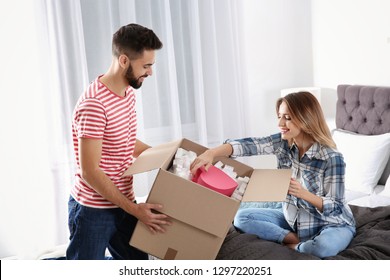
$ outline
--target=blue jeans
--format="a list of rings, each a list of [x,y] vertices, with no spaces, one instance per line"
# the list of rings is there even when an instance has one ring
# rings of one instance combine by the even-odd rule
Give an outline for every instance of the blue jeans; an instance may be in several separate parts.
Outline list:
[[[285,237],[289,232],[294,232],[285,219],[282,209],[254,208],[245,208],[238,211],[235,217],[234,222],[235,227],[244,232],[256,235],[262,239],[277,242],[282,244]],[[333,225],[322,227],[321,229],[317,234],[307,241],[301,242],[297,245],[296,250],[303,253],[307,253],[318,257],[323,258],[336,255],[347,247],[351,241],[355,233],[355,227],[346,225],[339,226]]]
[[[70,242],[66,252],[66,258],[73,260],[100,260],[105,259],[105,252],[107,247],[113,259],[119,260],[134,259],[138,259],[145,260],[149,258],[147,254],[129,245],[129,241],[134,230],[137,220],[134,216],[128,214],[120,208],[103,209],[88,207],[82,205],[75,201],[73,197],[70,197],[68,204],[69,217],[68,224],[70,232]]]

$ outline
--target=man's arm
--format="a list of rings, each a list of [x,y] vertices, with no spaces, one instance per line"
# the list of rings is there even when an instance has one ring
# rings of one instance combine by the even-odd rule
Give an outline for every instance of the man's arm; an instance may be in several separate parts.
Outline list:
[[[102,143],[102,139],[79,138],[79,152],[81,172],[81,176],[86,183],[102,196],[108,200],[121,208],[128,213],[138,218],[142,222],[147,225],[152,232],[158,232],[156,231],[164,232],[162,225],[166,225],[170,223],[167,220],[168,216],[161,214],[154,214],[151,210],[153,209],[157,211],[163,207],[158,204],[147,204],[143,203],[139,204],[135,204],[122,194],[107,175],[100,169],[99,164],[101,159]]]

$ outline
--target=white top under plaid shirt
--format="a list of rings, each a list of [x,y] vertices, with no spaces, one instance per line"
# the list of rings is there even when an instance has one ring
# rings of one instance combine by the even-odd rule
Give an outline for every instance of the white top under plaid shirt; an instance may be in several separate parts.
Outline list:
[[[303,187],[315,194],[323,199],[323,211],[321,212],[311,204],[302,199],[288,195],[283,205],[284,216],[293,230],[296,231],[301,241],[309,239],[320,231],[322,227],[330,225],[347,225],[355,226],[355,221],[351,210],[345,201],[344,181],[345,169],[345,164],[342,154],[331,148],[314,143],[301,159],[299,159],[299,151],[296,145],[289,146],[287,141],[282,139],[280,133],[261,138],[248,138],[233,140],[229,139],[224,142],[231,144],[233,148],[232,157],[273,154],[276,155],[279,169],[292,169],[293,177],[300,181]]]

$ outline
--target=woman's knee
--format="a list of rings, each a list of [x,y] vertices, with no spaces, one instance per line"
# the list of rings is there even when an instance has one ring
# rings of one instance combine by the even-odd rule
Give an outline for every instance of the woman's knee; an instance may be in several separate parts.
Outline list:
[[[249,215],[250,217],[250,211],[249,213],[248,209],[241,209],[240,211],[239,209],[235,216],[234,221],[234,226],[242,230],[244,230],[245,229],[247,225],[249,220],[250,220]]]
[[[321,236],[314,237],[315,238],[302,243],[298,246],[297,250],[301,252],[310,254],[316,256],[320,258],[324,258],[334,256],[336,255],[347,247],[350,241],[349,236],[343,236],[344,238],[340,236],[339,240],[336,238],[331,239],[327,238],[321,238]],[[352,240],[352,233],[351,238]]]

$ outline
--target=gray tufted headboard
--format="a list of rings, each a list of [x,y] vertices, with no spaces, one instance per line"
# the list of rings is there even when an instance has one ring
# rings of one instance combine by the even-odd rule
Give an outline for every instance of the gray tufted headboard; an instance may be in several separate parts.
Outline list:
[[[337,89],[338,98],[336,108],[336,128],[342,129],[356,133],[367,135],[376,135],[390,132],[390,87],[367,86],[357,85],[339,85]],[[378,184],[384,185],[390,173],[390,160]]]
[[[336,112],[336,127],[339,128],[357,133],[367,135],[376,135],[390,132],[390,87],[361,86],[359,85],[339,85],[337,89],[338,98]]]

